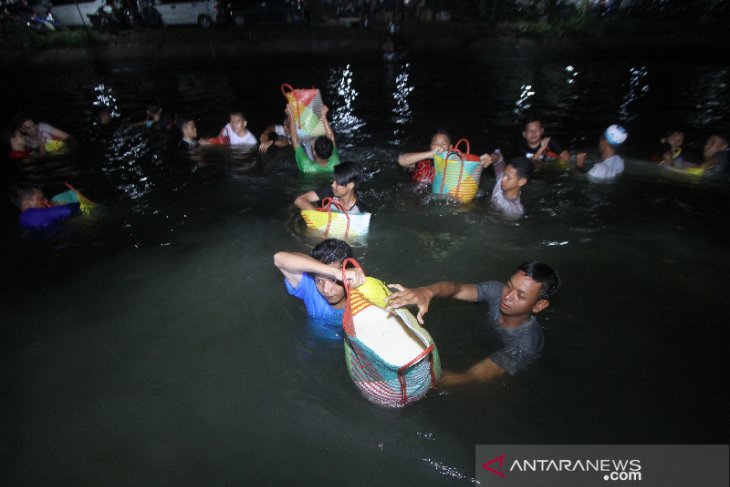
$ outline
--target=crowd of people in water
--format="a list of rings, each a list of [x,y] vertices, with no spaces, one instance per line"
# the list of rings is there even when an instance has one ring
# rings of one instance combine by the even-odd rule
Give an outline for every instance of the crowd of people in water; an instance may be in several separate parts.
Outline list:
[[[241,111],[230,112],[228,121],[214,137],[199,137],[194,117],[182,115],[173,118],[155,103],[147,107],[145,119],[130,124],[148,129],[180,133],[179,147],[196,152],[206,145],[256,147],[263,152],[291,146],[297,166],[302,173],[334,173],[335,179],[331,187],[309,192],[296,198],[295,205],[301,209],[312,209],[315,203],[329,197],[340,201],[348,211],[363,212],[366,205],[356,197],[355,191],[363,178],[358,164],[348,163],[336,171],[341,162],[334,133],[328,121],[328,108],[323,105],[321,113],[326,135],[301,141],[289,106],[286,110],[286,117],[281,123],[268,126],[258,138],[248,129],[248,121]],[[571,164],[574,171],[585,172],[590,180],[612,180],[624,171],[624,162],[619,150],[629,134],[620,125],[610,125],[599,137],[598,150],[599,160],[587,168],[585,152],[571,153],[554,137],[547,135],[541,119],[525,119],[521,139],[513,154],[507,155],[498,148],[482,155],[480,161],[483,168],[492,167],[498,179],[488,198],[494,209],[509,217],[519,217],[525,213],[519,195],[534,173],[550,160]],[[713,133],[705,143],[702,156],[694,155],[684,148],[685,133],[681,130],[669,130],[661,140],[667,149],[652,158],[659,164],[672,170],[705,175],[730,173],[728,137]],[[74,139],[67,132],[42,121],[37,121],[30,115],[23,114],[16,117],[15,126],[2,137],[9,147],[8,159],[20,161],[45,157],[64,149],[65,144]],[[398,164],[409,171],[412,180],[417,184],[430,185],[434,179],[434,156],[454,150],[453,140],[447,131],[436,130],[427,150],[400,154]],[[11,200],[21,211],[49,204],[35,197],[39,188],[30,188],[22,184],[11,190]],[[54,223],[68,213],[48,211],[49,219],[22,219],[25,225],[32,221],[44,226]],[[108,109],[100,109],[96,117],[97,124],[106,125],[113,122]],[[353,184],[351,191],[343,190],[349,183]]]
[[[502,346],[493,354],[461,373],[445,371],[439,385],[456,385],[486,381],[517,373],[541,357],[543,349],[543,332],[535,316],[547,307],[560,286],[558,274],[545,263],[529,261],[520,265],[506,283],[487,281],[475,284],[442,281],[411,289],[395,284],[386,304],[391,309],[412,305],[418,308],[417,320],[422,323],[433,298],[447,298],[487,304],[487,321]],[[258,138],[248,129],[248,121],[241,111],[231,111],[228,120],[215,137],[199,138],[195,118],[188,116],[170,117],[158,104],[148,105],[144,120],[130,124],[148,130],[158,130],[180,134],[179,147],[185,151],[202,151],[207,146],[239,146],[264,153],[291,146],[299,172],[333,174],[332,182],[297,196],[293,203],[299,210],[314,210],[325,200],[337,201],[337,210],[353,215],[368,213],[368,205],[357,195],[364,178],[363,169],[357,163],[340,160],[335,135],[329,123],[327,105],[320,112],[325,135],[301,139],[291,105],[287,106],[283,123],[268,126]],[[629,135],[623,126],[612,124],[598,136],[598,160],[588,165],[586,152],[571,153],[554,137],[546,135],[542,120],[525,119],[521,140],[513,154],[506,155],[498,147],[479,156],[481,168],[493,168],[496,180],[488,197],[490,205],[498,212],[510,218],[520,218],[525,212],[520,195],[533,174],[551,161],[575,162],[567,166],[577,173],[585,173],[590,181],[609,181],[618,177],[626,167],[619,151]],[[342,263],[354,254],[346,241],[329,238],[316,245],[309,255],[298,252],[281,251],[275,254],[274,263],[284,276],[287,291],[304,302],[308,315],[330,327],[338,338],[346,302],[345,284],[342,279]],[[705,143],[702,157],[694,156],[684,149],[685,132],[671,129],[660,141],[666,148],[655,161],[672,170],[701,172],[705,174],[726,174],[730,171],[728,137],[712,134]],[[25,160],[46,157],[60,150],[74,138],[67,132],[27,115],[20,115],[3,138],[9,147],[8,157],[22,164]],[[10,189],[10,201],[20,209],[20,224],[27,228],[41,228],[56,224],[78,213],[83,202],[66,197],[47,200],[40,187],[21,182]],[[448,131],[436,130],[426,150],[400,154],[397,162],[417,185],[432,185],[436,174],[434,159],[455,151],[454,142]],[[360,268],[347,268],[345,281],[354,287],[361,285],[366,279]],[[104,126],[112,122],[109,110],[100,109],[95,122]]]

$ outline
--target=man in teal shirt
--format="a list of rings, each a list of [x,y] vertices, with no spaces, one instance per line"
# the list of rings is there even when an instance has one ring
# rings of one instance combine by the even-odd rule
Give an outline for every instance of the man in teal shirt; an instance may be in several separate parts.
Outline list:
[[[340,163],[339,155],[336,147],[334,134],[327,119],[328,107],[325,105],[322,106],[321,115],[326,135],[317,137],[314,143],[313,151],[314,160],[308,157],[298,137],[295,119],[291,116],[292,110],[291,104],[286,108],[286,112],[289,117],[291,140],[295,155],[296,161],[300,171],[304,173],[329,173],[333,172],[335,166]]]

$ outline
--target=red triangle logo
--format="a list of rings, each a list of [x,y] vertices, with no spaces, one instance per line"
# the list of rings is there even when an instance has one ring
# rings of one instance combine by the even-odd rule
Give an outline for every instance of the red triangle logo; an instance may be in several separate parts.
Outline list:
[[[499,468],[500,470],[503,466],[504,459],[506,454],[502,454],[482,464],[482,468],[500,477],[501,478],[505,478],[505,474],[499,470],[494,469],[489,466],[495,463],[495,462],[499,464]]]

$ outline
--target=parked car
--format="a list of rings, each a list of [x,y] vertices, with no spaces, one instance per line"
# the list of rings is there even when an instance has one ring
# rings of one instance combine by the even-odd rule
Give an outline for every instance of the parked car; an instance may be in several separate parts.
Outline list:
[[[213,23],[216,18],[216,0],[154,0],[153,7],[159,14],[162,25],[198,25],[203,28],[209,28]]]
[[[222,24],[230,24],[241,27],[255,20],[284,20],[290,23],[299,23],[305,21],[305,3],[301,0],[218,0],[217,21]]]
[[[88,1],[74,0],[52,0],[50,10],[54,19],[58,22],[60,26],[91,26],[91,22],[88,16],[89,14],[94,15],[105,4],[105,0],[92,0]]]

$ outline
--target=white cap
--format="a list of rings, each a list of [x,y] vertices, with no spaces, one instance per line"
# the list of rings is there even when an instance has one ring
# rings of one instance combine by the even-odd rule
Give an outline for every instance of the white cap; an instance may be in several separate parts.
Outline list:
[[[604,137],[609,144],[614,146],[618,146],[622,144],[627,139],[628,135],[626,130],[621,126],[614,124],[606,129],[604,133]]]

